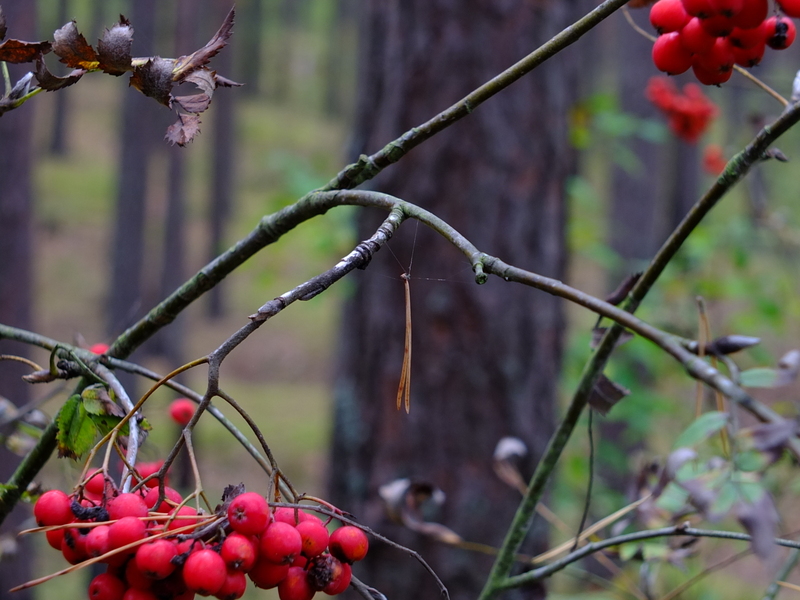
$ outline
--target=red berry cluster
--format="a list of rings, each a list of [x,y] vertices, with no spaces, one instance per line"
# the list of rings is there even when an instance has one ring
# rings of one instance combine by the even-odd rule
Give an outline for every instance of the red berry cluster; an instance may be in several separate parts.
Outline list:
[[[166,498],[157,508],[158,488],[144,488],[146,493],[118,493],[100,476],[102,501],[90,499],[97,491],[88,491],[79,500],[56,489],[42,495],[34,506],[34,515],[39,526],[54,527],[46,532],[48,544],[62,552],[68,563],[76,564],[95,558],[108,565],[107,571],[92,579],[88,591],[90,600],[191,600],[196,594],[230,600],[241,598],[247,587],[246,573],[258,588],[277,588],[281,600],[310,600],[318,590],[333,595],[343,592],[350,584],[352,563],[365,557],[369,542],[363,531],[353,526],[341,527],[329,535],[326,525],[317,516],[281,507],[273,512],[264,497],[249,491],[231,499],[226,512],[204,519],[194,534],[190,531],[169,533],[177,529],[196,526],[201,518],[195,510],[186,506],[175,508],[183,499],[174,489],[166,488]],[[86,484],[86,490],[98,488],[94,477]],[[167,523],[167,515],[179,517]]]
[[[674,83],[666,77],[652,77],[648,83],[645,93],[648,99],[658,108],[665,113],[668,119],[668,125],[675,135],[689,143],[696,143],[699,138],[706,130],[718,113],[717,107],[702,91],[698,85],[690,83],[684,86],[683,93],[679,92]]]
[[[687,71],[691,68],[697,80],[706,85],[718,85],[730,79],[734,64],[748,68],[759,64],[767,46],[777,50],[785,49],[795,40],[796,26],[789,17],[800,18],[800,0],[775,0],[782,13],[768,18],[769,8],[768,0],[658,0],[651,8],[650,21],[659,34],[651,52],[656,67],[667,74],[676,75]]]

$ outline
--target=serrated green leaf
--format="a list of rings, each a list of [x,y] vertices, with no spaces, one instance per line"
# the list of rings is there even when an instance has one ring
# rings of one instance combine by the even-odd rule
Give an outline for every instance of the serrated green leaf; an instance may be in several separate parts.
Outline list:
[[[89,414],[89,417],[96,427],[99,434],[103,436],[107,434],[121,421],[120,417],[105,415]],[[120,435],[129,435],[128,424],[126,423],[121,429]]]
[[[676,448],[698,444],[719,431],[727,424],[729,418],[727,412],[717,411],[713,411],[704,414],[697,419],[679,436],[674,445]]]
[[[779,377],[779,373],[776,369],[768,368],[754,368],[740,372],[740,383],[743,387],[766,388],[776,387]]]
[[[78,458],[92,448],[97,432],[97,428],[90,418],[83,404],[81,397],[73,394],[67,401],[62,408],[57,418],[58,433],[57,440],[59,455],[63,457]]]

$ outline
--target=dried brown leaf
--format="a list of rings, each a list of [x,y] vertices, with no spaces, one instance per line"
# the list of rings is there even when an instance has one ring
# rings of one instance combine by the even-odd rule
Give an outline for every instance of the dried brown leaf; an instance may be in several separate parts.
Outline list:
[[[212,96],[214,91],[216,88],[216,82],[212,71],[204,68],[195,71],[186,76],[183,81],[195,84],[199,89],[210,97]]]
[[[605,298],[605,301],[616,306],[623,301],[627,296],[641,276],[643,272],[637,272],[627,276],[614,291]]]
[[[208,107],[212,99],[205,93],[182,96],[173,96],[173,103],[177,103],[180,108],[189,113],[199,113],[205,111]]]
[[[755,503],[751,504],[743,501],[738,504],[736,514],[739,521],[751,537],[750,545],[755,555],[762,559],[768,559],[775,552],[775,545],[774,540],[776,533],[778,521],[778,514],[771,496],[768,492],[764,491]]]
[[[200,131],[200,117],[196,114],[179,115],[178,120],[169,127],[165,136],[167,141],[174,145],[184,146],[193,140],[193,139]]]
[[[71,21],[54,32],[54,41],[52,47],[53,51],[59,58],[61,62],[72,68],[79,68],[87,70],[92,70],[98,68],[98,55],[90,44],[88,44],[83,35],[78,32],[76,22]]]
[[[590,344],[590,348],[594,349],[599,345],[607,330],[605,327],[596,326],[592,331],[592,338]],[[620,334],[614,346],[616,348],[633,339],[634,334],[624,329]]]
[[[147,96],[155,99],[160,103],[166,106],[171,106],[171,98],[172,80],[171,76],[173,63],[172,59],[165,59],[157,56],[148,60],[145,64],[135,67],[133,74],[130,80],[130,85],[134,87]]]
[[[12,63],[21,63],[32,62],[42,55],[48,53],[51,49],[51,45],[48,41],[36,42],[27,42],[14,39],[8,39],[0,44],[0,61]]]
[[[69,75],[62,77],[56,76],[49,72],[45,64],[43,59],[39,58],[36,64],[36,69],[35,76],[40,87],[46,91],[55,91],[71,85],[78,81],[86,71],[82,69],[75,69]]]
[[[630,394],[630,391],[607,378],[604,374],[601,374],[594,386],[588,400],[589,405],[603,415],[606,415],[617,402],[626,396]]]
[[[128,20],[120,14],[120,22],[105,31],[103,37],[98,43],[99,67],[106,73],[117,76],[131,70],[131,50],[133,38],[133,30]]]
[[[214,70],[213,74],[215,81],[217,87],[240,87],[244,85],[244,84],[236,82],[232,80],[226,78],[220,75]]]
[[[210,60],[226,46],[231,35],[234,21],[235,11],[232,7],[219,29],[208,43],[200,49],[189,55],[180,57],[176,60],[173,75],[173,80],[177,82],[182,81],[190,74],[209,63]]]

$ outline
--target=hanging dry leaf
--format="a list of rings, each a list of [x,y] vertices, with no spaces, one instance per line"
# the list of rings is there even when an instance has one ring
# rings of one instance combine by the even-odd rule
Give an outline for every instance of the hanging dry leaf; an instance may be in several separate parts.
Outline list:
[[[616,305],[620,304],[627,296],[641,276],[643,272],[637,272],[627,276],[614,291],[605,298],[605,301],[611,304]]]
[[[178,120],[169,127],[164,138],[172,144],[176,144],[180,146],[184,146],[191,141],[200,131],[200,117],[196,114],[179,115]]]
[[[0,44],[0,61],[12,63],[22,63],[31,62],[42,55],[48,53],[51,49],[51,45],[48,41],[38,42],[27,42],[14,39],[8,39]]]
[[[154,99],[166,106],[171,107],[172,71],[173,61],[156,56],[150,59],[144,64],[136,66],[130,80],[129,85],[137,89],[145,95]]]
[[[40,87],[46,91],[55,91],[74,84],[87,72],[82,69],[74,69],[69,75],[62,77],[56,76],[49,72],[42,58],[36,60],[36,69],[35,76]]]
[[[615,383],[603,374],[601,374],[594,386],[588,400],[589,405],[601,414],[605,416],[618,401],[630,394],[629,390]]]
[[[221,51],[224,46],[226,46],[231,35],[234,22],[235,11],[232,7],[219,29],[208,43],[202,48],[189,55],[180,57],[175,62],[173,80],[177,82],[182,81],[190,74],[209,63],[212,58]]]
[[[61,62],[72,68],[79,68],[87,70],[97,69],[98,65],[98,57],[94,49],[86,41],[83,35],[78,32],[77,26],[75,21],[71,21],[54,32],[54,41],[52,47],[53,51],[59,58]]]
[[[131,50],[133,38],[133,30],[128,20],[120,14],[120,22],[105,31],[103,37],[98,43],[99,68],[106,73],[117,76],[131,70]]]

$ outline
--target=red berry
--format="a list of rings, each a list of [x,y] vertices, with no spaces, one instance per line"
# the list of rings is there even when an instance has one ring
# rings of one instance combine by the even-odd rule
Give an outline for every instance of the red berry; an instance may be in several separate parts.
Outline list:
[[[254,492],[246,492],[232,499],[227,511],[227,515],[232,528],[239,533],[246,535],[255,535],[260,533],[265,530],[269,521],[269,507],[264,497]]]
[[[180,398],[173,401],[170,406],[169,410],[171,418],[182,427],[189,423],[196,409],[196,404],[187,398]]]
[[[701,18],[707,18],[715,14],[713,7],[710,0],[682,0],[684,8],[689,15]]]
[[[127,516],[112,524],[109,529],[108,535],[108,539],[111,549],[117,549],[122,547],[144,539],[146,535],[146,526],[143,520],[131,516]],[[136,552],[136,548],[132,548],[127,553],[132,554]]]
[[[752,29],[760,27],[761,23],[767,18],[769,7],[768,0],[746,0],[743,9],[732,19],[737,27],[743,29]]]
[[[789,47],[794,41],[796,34],[796,28],[792,20],[781,16],[773,16],[766,20],[763,25],[766,44],[772,48],[777,50],[781,50]]]
[[[728,43],[725,38],[718,38],[711,50],[705,53],[695,55],[693,59],[693,65],[703,70],[711,72],[728,73],[732,70],[735,60]]]
[[[765,52],[766,44],[763,39],[756,45],[752,47],[744,48],[737,47],[733,45],[732,41],[729,37],[730,49],[735,59],[735,63],[743,67],[748,68],[758,65],[761,61]]]
[[[72,512],[71,507],[71,500],[63,491],[57,490],[51,490],[41,495],[34,506],[34,516],[39,526],[50,526],[63,525],[69,523],[74,520],[75,516]]]
[[[93,578],[88,589],[88,595],[90,600],[122,600],[126,587],[125,583],[116,576],[106,573],[102,573]]]
[[[726,82],[731,78],[732,70],[723,72],[721,71],[709,71],[697,65],[693,65],[692,68],[693,73],[699,82],[705,85],[719,85]]]
[[[84,487],[85,492],[99,496],[103,496],[105,489],[105,480],[102,472],[99,468],[87,481]]]
[[[170,512],[174,507],[168,503],[166,498],[176,504],[180,504],[182,498],[179,492],[169,487],[165,487],[165,493],[166,499],[155,509],[155,504],[159,496],[159,491],[158,487],[151,487],[148,491],[144,498],[144,502],[148,509],[153,512],[164,513]]]
[[[728,17],[732,17],[739,14],[743,9],[745,4],[745,0],[711,0],[712,7],[717,13]]]
[[[266,589],[270,589],[276,587],[286,576],[290,567],[290,564],[277,564],[265,559],[258,559],[248,573],[248,576],[257,588]]]
[[[296,530],[300,533],[302,542],[302,553],[307,557],[312,558],[322,553],[328,547],[329,536],[327,528],[319,522],[309,520],[300,523],[296,526]]]
[[[333,576],[328,584],[323,588],[323,592],[329,595],[337,595],[342,593],[349,587],[352,576],[352,567],[346,563],[338,562],[341,566],[340,570],[333,569]]]
[[[208,549],[201,549],[190,554],[183,567],[183,579],[187,587],[191,590],[202,595],[211,595],[216,594],[225,582],[227,571],[223,559],[215,551]]]
[[[146,517],[148,514],[148,508],[144,501],[143,497],[138,494],[130,493],[123,493],[109,500],[107,507],[110,519],[113,520],[121,519],[125,517]]]
[[[154,461],[152,462],[144,462],[137,465],[137,470],[142,479],[154,474],[160,470],[163,465],[163,461]],[[153,478],[145,481],[145,486],[149,488],[158,487],[159,483],[158,478]],[[165,485],[168,484],[168,478],[165,478]]]
[[[342,561],[350,563],[361,560],[366,556],[369,544],[366,534],[359,528],[352,526],[343,526],[336,530],[330,535],[329,548],[332,555]]]
[[[109,539],[110,526],[103,525],[92,528],[87,535],[85,541],[85,548],[89,557],[99,557],[111,550]]]
[[[716,37],[710,34],[703,28],[701,20],[694,16],[683,28],[680,32],[680,38],[683,45],[686,49],[693,53],[701,53],[709,51],[716,41]]]
[[[230,570],[226,573],[226,578],[221,588],[214,596],[220,600],[237,600],[244,595],[247,585],[244,573],[240,571]]]
[[[672,32],[659,36],[653,46],[652,53],[653,62],[658,69],[671,75],[677,75],[686,71],[691,67],[692,61],[692,54],[683,46],[678,32]]]
[[[144,575],[139,568],[134,557],[127,562],[125,569],[125,580],[130,587],[143,590],[149,590],[152,586],[154,580]]]
[[[195,525],[199,519],[180,518],[176,518],[168,525],[167,530],[173,530],[190,525]],[[175,514],[179,517],[196,516],[198,514],[196,510],[188,506],[183,505],[180,509],[173,509],[169,511],[169,514]]]
[[[159,539],[152,542],[144,544],[138,547],[135,558],[137,566],[144,575],[153,579],[163,579],[170,575],[175,569],[175,565],[171,561],[178,554],[176,546],[173,542],[165,539]]]
[[[92,353],[100,355],[104,354],[109,351],[110,345],[103,343],[96,343],[91,345],[89,349]]]
[[[70,564],[77,564],[89,558],[85,546],[86,534],[75,528],[65,529],[61,545],[61,550],[64,557]]]
[[[61,546],[64,536],[65,529],[58,529],[54,530],[50,530],[45,533],[48,544],[53,548],[57,550],[61,550]]]
[[[132,587],[128,588],[123,596],[122,600],[160,600],[157,596],[149,590],[145,590]]]
[[[728,37],[728,41],[731,46],[742,49],[752,48],[761,44],[765,44],[764,33],[761,28],[749,29],[743,29],[736,27]]]
[[[661,34],[676,31],[680,31],[688,21],[690,17],[684,8],[681,0],[658,0],[651,8],[649,17],[651,23],[658,33]]]
[[[262,535],[259,545],[259,556],[275,563],[281,563],[290,564],[296,555],[300,553],[302,549],[302,539],[300,534],[296,528],[286,523],[276,521],[269,525]]]
[[[724,37],[730,34],[733,30],[735,26],[734,21],[730,18],[721,14],[719,14],[705,19],[701,19],[701,25],[708,34],[715,37]]]
[[[800,0],[775,0],[780,8],[785,14],[786,16],[794,18],[800,18]]]
[[[228,569],[246,572],[250,570],[255,563],[257,556],[257,549],[255,544],[252,539],[239,533],[234,532],[225,539],[220,550],[220,554],[224,561]]]
[[[315,593],[308,581],[306,571],[298,567],[290,567],[286,576],[278,585],[278,592],[280,600],[311,600]]]

